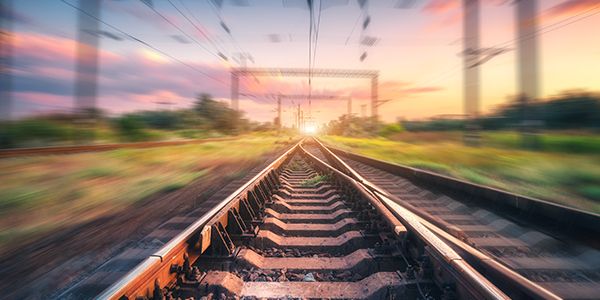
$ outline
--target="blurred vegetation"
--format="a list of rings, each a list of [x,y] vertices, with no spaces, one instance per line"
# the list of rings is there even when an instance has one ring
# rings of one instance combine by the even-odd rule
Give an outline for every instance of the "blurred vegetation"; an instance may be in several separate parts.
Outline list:
[[[434,172],[528,196],[543,199],[594,212],[600,214],[600,189],[597,185],[600,181],[600,152],[596,151],[573,154],[569,148],[563,145],[548,152],[523,151],[516,148],[514,142],[518,135],[513,133],[484,133],[481,147],[468,147],[463,145],[460,132],[441,132],[419,133],[403,132],[386,138],[353,138],[338,136],[323,136],[322,140],[332,146],[367,156]],[[596,146],[600,141],[600,136],[587,136],[550,135],[542,137],[550,148],[558,141],[582,140],[573,144],[590,143]]]
[[[382,129],[379,130],[379,135],[386,137],[392,135],[390,134],[399,133],[405,131],[402,125],[400,124],[385,124]]]
[[[142,205],[147,202],[152,194],[173,192],[199,180],[237,180],[247,175],[253,166],[263,161],[265,157],[286,147],[287,137],[247,137],[239,140],[214,142],[176,146],[138,149],[124,149],[102,152],[60,156],[22,157],[0,161],[0,254],[5,244],[16,239],[33,236],[64,226],[69,226]],[[233,170],[229,174],[223,170]]]
[[[553,130],[591,130],[596,131],[600,130],[600,94],[586,91],[567,91],[545,100],[527,102],[520,98],[513,98],[498,107],[491,113],[478,119],[477,122],[483,130],[501,130],[520,129],[525,126],[532,126],[532,122],[538,129]],[[441,118],[427,121],[401,121],[402,125],[409,131],[415,132],[428,131],[456,131],[465,129],[465,121]]]
[[[110,118],[104,111],[97,109],[88,109],[82,114],[49,113],[7,123],[0,124],[0,148],[17,148],[51,146],[59,146],[102,143],[141,142],[177,139],[195,139],[220,137],[236,133],[241,134],[261,133],[265,136],[272,136],[277,129],[277,118],[272,122],[253,122],[232,110],[225,104],[215,100],[208,94],[198,94],[192,107],[188,109],[145,111],[137,111]],[[293,135],[297,134],[295,129],[283,128],[282,135]],[[234,129],[233,117],[238,114],[237,133]]]

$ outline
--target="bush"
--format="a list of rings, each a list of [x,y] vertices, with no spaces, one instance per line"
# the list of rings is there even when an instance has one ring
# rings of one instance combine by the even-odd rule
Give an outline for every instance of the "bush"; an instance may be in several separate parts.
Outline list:
[[[385,137],[390,135],[396,133],[404,132],[405,131],[403,127],[401,125],[397,124],[393,123],[395,124],[387,124],[380,130],[379,131],[379,135],[383,136]]]
[[[116,129],[120,136],[123,141],[137,142],[144,141],[148,140],[148,135],[143,129],[143,124],[140,119],[136,116],[132,115],[126,115],[116,120]]]
[[[176,132],[176,134],[186,139],[196,139],[200,138],[200,135],[198,130],[190,129],[186,129],[184,130],[180,130]]]

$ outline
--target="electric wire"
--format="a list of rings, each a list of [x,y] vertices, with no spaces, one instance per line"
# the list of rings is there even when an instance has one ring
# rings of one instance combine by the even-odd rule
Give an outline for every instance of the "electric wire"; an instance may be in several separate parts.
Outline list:
[[[493,47],[498,47],[507,44],[511,46],[515,45],[515,41],[523,40],[528,40],[548,33],[558,29],[582,20],[597,14],[600,13],[599,11],[593,13],[575,20],[574,19],[593,11],[600,8],[600,4],[575,15],[557,22],[544,27],[526,35],[519,37],[513,39],[499,44]],[[550,28],[565,22],[570,21],[570,19],[574,21],[562,25],[555,28]]]
[[[154,7],[148,6],[151,10],[174,27],[179,30],[179,31],[190,39],[195,43],[204,49],[212,55],[219,59],[223,59],[220,56],[214,53],[207,48],[203,45],[198,42],[198,41],[188,34],[167,18],[155,9]],[[141,0],[140,0],[140,1],[144,2]]]
[[[217,52],[221,52],[221,51],[205,32],[204,32],[193,22],[187,17],[187,15],[182,12],[171,0],[166,0],[187,20],[187,21],[211,43]],[[225,50],[221,50],[228,56],[230,56]]]
[[[529,34],[522,37],[518,37],[502,43],[498,44],[493,47],[500,47],[504,45],[504,47],[508,47],[516,45],[516,41],[522,40],[522,41],[531,39],[548,33],[558,29],[577,22],[597,14],[600,13],[600,10],[584,16],[582,16],[593,11],[600,8],[600,4],[584,11],[573,16],[549,25],[537,30],[534,32]],[[430,79],[412,88],[429,87],[438,84],[444,81],[460,72],[460,69],[455,72],[441,79],[426,85],[426,83],[431,81],[434,79]],[[459,64],[442,73],[434,78],[438,78],[447,73],[460,66],[463,63],[459,63]],[[560,24],[562,26],[554,27]],[[565,22],[569,23],[563,24]]]
[[[233,35],[232,36],[231,30],[227,31],[227,32],[230,39],[237,47],[241,54],[247,53],[241,46],[237,41]],[[209,5],[211,8],[214,14],[216,15],[220,22],[224,24],[223,20],[219,13],[217,11],[215,7],[212,6],[215,4],[211,1],[209,1]],[[266,87],[261,83],[259,81],[255,81],[255,82],[270,94],[274,94],[271,90]],[[247,76],[242,76],[242,80],[244,80],[248,83],[249,78],[245,77]]]
[[[169,54],[136,37],[100,19],[77,7],[69,3],[64,0],[60,0],[60,1],[85,14],[90,17],[111,28],[117,31],[131,39],[146,46],[146,47],[150,48],[155,51],[160,53],[165,56],[175,61],[188,67],[193,70],[198,72],[216,81],[229,87],[231,87],[231,85],[222,81],[219,79],[207,73],[202,71],[191,65],[185,62],[180,60]]]
[[[351,31],[346,40],[344,45],[347,45],[348,42],[356,27],[358,23],[362,16],[362,12],[361,13],[358,17]]]
[[[322,5],[322,0],[320,0],[319,3],[319,10],[318,19],[316,27],[315,38],[315,42],[313,54],[313,61],[312,63],[314,69],[314,67],[316,62],[316,58],[318,42],[320,25],[321,21]]]

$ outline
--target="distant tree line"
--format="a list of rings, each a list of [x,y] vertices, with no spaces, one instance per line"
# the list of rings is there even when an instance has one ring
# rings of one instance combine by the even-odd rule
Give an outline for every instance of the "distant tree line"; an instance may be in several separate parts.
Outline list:
[[[600,94],[580,91],[573,91],[564,93],[547,100],[527,102],[518,99],[513,99],[507,103],[500,106],[490,114],[477,119],[482,130],[500,130],[517,129],[523,126],[536,126],[544,129],[555,130],[575,129],[590,130],[600,130]],[[426,121],[399,121],[407,131],[448,131],[465,130],[465,120],[435,119]]]
[[[1,124],[0,129],[0,148],[6,148],[87,143],[96,140],[112,142],[134,142],[160,140],[167,138],[165,132],[172,132],[180,137],[193,139],[211,136],[232,134],[237,127],[237,133],[264,132],[276,130],[275,121],[262,123],[250,121],[224,103],[214,100],[210,94],[198,94],[192,107],[187,109],[140,111],[128,113],[115,117],[109,117],[100,109],[89,109],[82,114],[50,113]],[[237,118],[237,124],[234,123]]]

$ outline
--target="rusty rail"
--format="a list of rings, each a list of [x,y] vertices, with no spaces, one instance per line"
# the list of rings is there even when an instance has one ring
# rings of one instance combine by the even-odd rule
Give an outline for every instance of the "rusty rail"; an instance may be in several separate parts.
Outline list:
[[[116,283],[112,285],[94,299],[101,300],[113,300],[122,299],[122,297],[131,295],[147,286],[152,285],[154,280],[158,279],[166,283],[171,280],[176,276],[170,274],[169,267],[175,263],[182,264],[181,254],[189,247],[198,243],[202,249],[206,249],[210,243],[210,233],[211,221],[225,208],[232,205],[232,203],[238,201],[254,187],[263,183],[273,176],[274,171],[280,166],[296,151],[303,140],[301,140],[249,181],[221,202],[210,211],[183,231],[168,243],[137,266]]]
[[[339,176],[346,177],[349,181],[357,183],[365,192],[369,191],[373,203],[380,211],[388,209],[388,212],[384,216],[391,214],[396,222],[399,220],[414,233],[417,235],[439,255],[447,263],[459,273],[464,280],[465,280],[487,299],[508,300],[510,298],[463,260],[461,256],[418,220],[416,216],[402,207],[392,202],[383,195],[384,191],[380,189],[366,180],[336,156],[331,153],[328,156],[339,165],[344,166],[344,173],[332,167],[311,154],[302,147],[299,148],[323,166],[330,168]],[[380,200],[384,208],[379,207],[377,204]],[[352,176],[345,174],[345,172],[352,174]],[[356,175],[358,178],[351,178]],[[396,205],[390,205],[390,202]]]
[[[427,214],[407,203],[401,204],[402,200],[388,193],[376,185],[367,180],[349,166],[337,156],[328,148],[315,138],[318,146],[348,174],[371,190],[383,203],[399,217],[416,224],[418,228],[426,228],[428,233],[435,233],[436,237],[440,237],[449,243],[454,247],[461,250],[469,255],[469,259],[476,262],[485,270],[495,275],[534,299],[550,299],[557,300],[562,299],[544,288],[532,282],[469,245],[460,240],[461,234],[459,229]],[[483,281],[477,284],[480,288],[485,289],[488,285]],[[364,161],[371,159],[381,164],[385,162],[374,159],[360,156]],[[438,175],[429,172],[413,169],[416,172],[425,172],[431,176]],[[402,168],[411,168],[409,167],[395,165]],[[391,167],[395,164],[388,163]],[[460,181],[465,184],[471,184],[466,182]],[[485,188],[482,185],[477,188]],[[542,201],[535,199],[531,199],[535,201]],[[334,149],[340,152],[343,150]],[[352,154],[356,156],[360,155]]]
[[[554,223],[562,226],[564,230],[563,234],[571,236],[584,236],[593,239],[600,235],[600,215],[588,211],[517,194],[469,182],[443,175],[365,156],[320,144],[333,154],[340,154],[354,160],[424,185],[434,186],[439,190],[445,190],[453,193],[460,192],[477,196],[469,198],[472,202],[484,208],[490,208],[491,203],[506,210],[511,209],[520,211],[531,220],[539,220],[548,224]]]
[[[206,139],[196,140],[176,141],[154,142],[127,143],[115,144],[89,145],[74,146],[54,147],[41,147],[27,148],[5,149],[0,149],[0,158],[4,158],[24,156],[46,155],[59,154],[68,154],[88,152],[106,151],[113,150],[131,148],[145,148],[171,146],[185,145],[188,144],[198,144],[212,142],[239,140],[239,138],[223,138],[221,139]]]
[[[439,237],[416,216],[402,208],[387,202],[385,192],[366,181],[362,182],[344,173],[352,173],[352,169],[348,167],[343,172],[320,160],[302,147],[303,140],[291,148],[274,162],[188,227],[173,239],[147,258],[95,299],[131,299],[136,296],[147,295],[156,281],[167,283],[172,282],[176,275],[169,269],[173,265],[182,265],[187,252],[190,260],[195,259],[208,248],[211,243],[215,243],[215,227],[227,225],[229,212],[236,209],[240,210],[244,201],[248,202],[257,195],[269,191],[278,186],[275,180],[282,170],[281,166],[298,153],[302,156],[308,156],[321,171],[333,174],[338,181],[350,185],[362,199],[369,201],[392,228],[397,238],[404,239],[409,235],[415,236],[426,245],[432,255],[440,258],[443,265],[460,283],[470,295],[479,295],[474,298],[480,298],[504,300],[511,299],[479,273]],[[336,160],[337,166],[344,165],[340,160]]]

